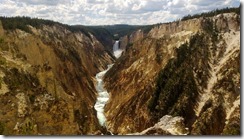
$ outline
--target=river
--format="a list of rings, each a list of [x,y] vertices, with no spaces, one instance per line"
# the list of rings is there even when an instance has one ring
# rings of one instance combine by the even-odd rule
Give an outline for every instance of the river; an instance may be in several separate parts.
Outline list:
[[[97,112],[97,117],[100,125],[104,127],[106,127],[106,118],[104,114],[104,108],[106,104],[109,99],[109,94],[105,88],[104,87],[103,78],[107,71],[111,68],[112,68],[113,64],[111,64],[107,66],[107,69],[96,74],[96,89],[98,94],[96,103],[95,103],[94,107]],[[115,57],[118,58],[120,57],[123,51],[119,47],[119,41],[115,41],[114,45],[113,46],[113,52]]]

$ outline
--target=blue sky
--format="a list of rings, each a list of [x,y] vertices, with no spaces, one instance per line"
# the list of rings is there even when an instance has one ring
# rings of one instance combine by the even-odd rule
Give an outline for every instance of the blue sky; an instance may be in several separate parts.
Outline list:
[[[212,10],[218,8],[231,7],[235,7],[239,6],[240,2],[239,0],[0,0],[0,16],[26,16],[35,17],[57,21],[63,23],[72,25],[76,24],[89,25],[100,25],[123,24],[135,24],[133,25],[151,24],[167,22],[177,20],[185,15],[204,12]]]

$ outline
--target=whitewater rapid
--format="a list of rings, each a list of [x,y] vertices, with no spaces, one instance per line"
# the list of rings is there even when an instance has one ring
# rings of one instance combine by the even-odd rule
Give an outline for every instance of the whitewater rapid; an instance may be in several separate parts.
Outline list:
[[[96,89],[98,93],[97,101],[96,102],[94,108],[96,109],[97,113],[97,117],[99,121],[99,123],[101,126],[105,126],[106,116],[105,118],[104,111],[104,107],[109,98],[109,94],[108,94],[107,90],[104,89],[103,78],[106,73],[113,65],[108,65],[108,68],[104,71],[100,72],[96,74],[96,78],[97,82]]]
[[[103,78],[107,71],[111,68],[112,68],[113,64],[111,64],[107,66],[107,69],[96,74],[96,90],[98,94],[96,103],[95,103],[94,107],[97,112],[97,117],[100,125],[106,127],[106,118],[104,114],[104,108],[106,104],[109,99],[109,95],[107,91],[104,87]],[[113,46],[113,52],[115,57],[118,58],[120,57],[123,51],[119,48],[119,41],[115,41],[114,45]]]

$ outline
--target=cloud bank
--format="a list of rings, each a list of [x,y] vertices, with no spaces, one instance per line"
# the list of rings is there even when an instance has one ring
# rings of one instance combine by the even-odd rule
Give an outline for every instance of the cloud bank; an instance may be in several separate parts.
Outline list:
[[[63,23],[72,25],[76,24],[89,25],[100,25],[123,24],[131,24],[136,25],[151,24],[167,22],[176,20],[186,15],[191,14],[199,13],[227,7],[236,7],[240,5],[240,0],[0,0],[0,16],[26,16],[35,17],[57,21]]]

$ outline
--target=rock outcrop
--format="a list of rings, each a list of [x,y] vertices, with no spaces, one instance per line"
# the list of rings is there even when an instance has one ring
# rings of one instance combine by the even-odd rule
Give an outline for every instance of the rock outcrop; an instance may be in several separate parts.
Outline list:
[[[177,116],[178,117],[174,117],[167,115],[166,115],[162,117],[159,122],[154,125],[154,126],[147,129],[139,133],[129,134],[130,135],[185,135],[189,134],[189,130],[190,129],[186,128],[185,129],[184,118]]]

